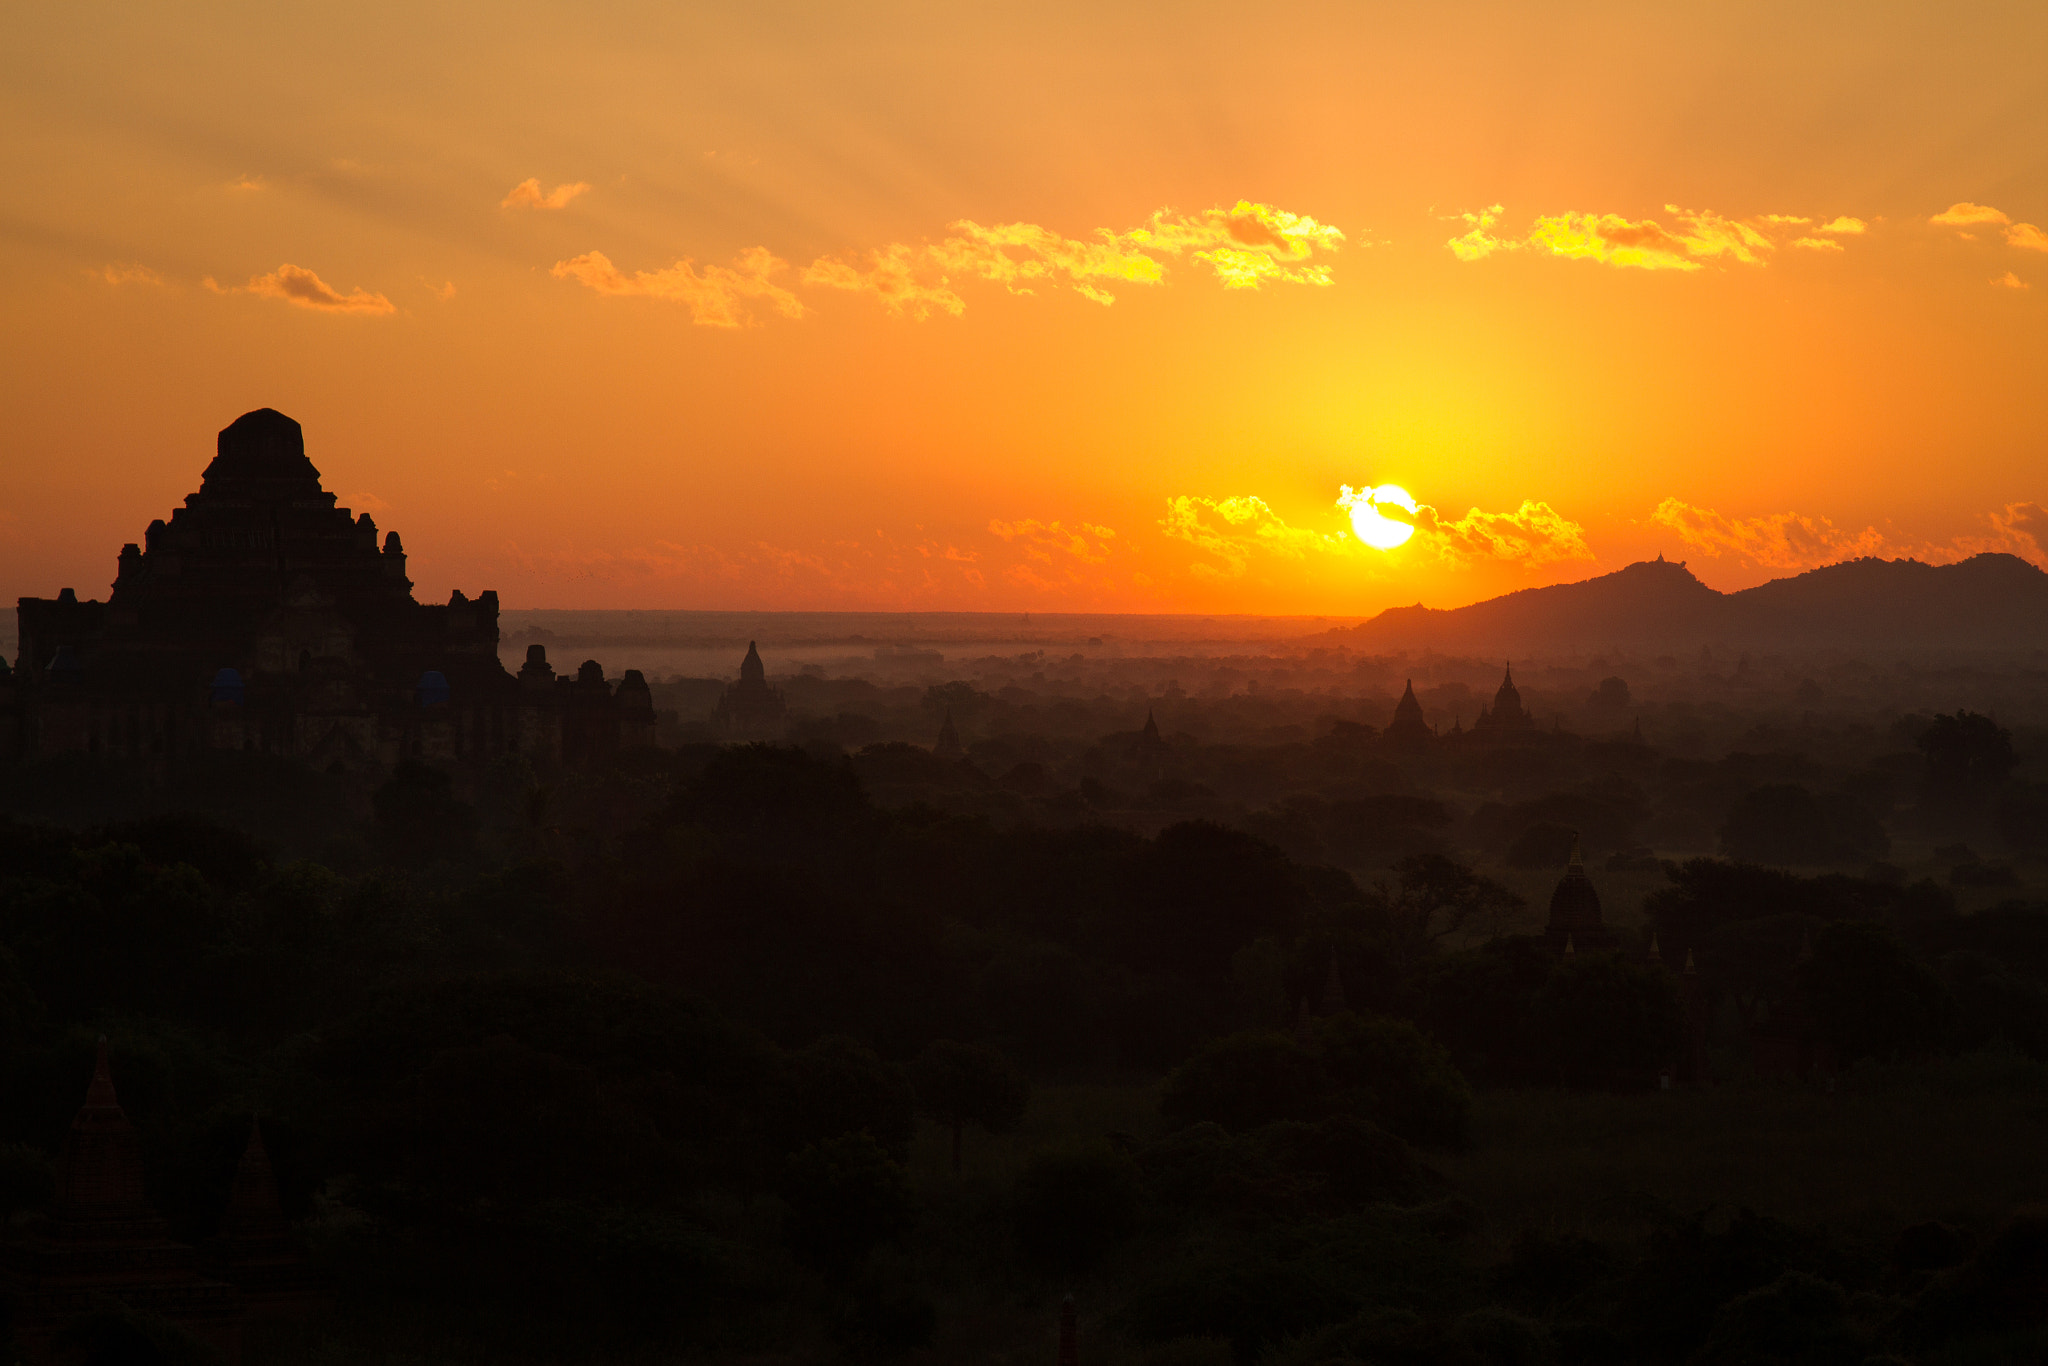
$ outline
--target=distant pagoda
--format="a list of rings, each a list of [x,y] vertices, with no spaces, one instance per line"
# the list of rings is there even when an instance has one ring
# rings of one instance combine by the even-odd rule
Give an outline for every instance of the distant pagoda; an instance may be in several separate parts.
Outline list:
[[[1436,737],[1426,721],[1410,678],[1396,707],[1392,720],[1383,734],[1383,742],[1390,748],[1412,750],[1426,745]]]
[[[713,715],[713,725],[725,738],[736,741],[780,740],[787,727],[787,706],[783,693],[768,684],[756,642],[750,641],[737,682],[728,686],[718,702]]]
[[[1490,708],[1482,707],[1473,729],[1475,734],[1495,738],[1532,733],[1535,728],[1534,717],[1524,708],[1519,691],[1513,683],[1511,662],[1506,665],[1503,681]]]

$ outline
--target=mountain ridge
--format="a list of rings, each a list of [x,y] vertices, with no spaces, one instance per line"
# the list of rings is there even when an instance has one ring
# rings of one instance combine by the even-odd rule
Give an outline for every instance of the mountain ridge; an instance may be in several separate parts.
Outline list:
[[[1670,648],[1718,644],[1807,648],[2024,650],[2048,648],[2048,573],[2011,554],[1987,552],[1946,565],[1863,556],[1725,594],[1701,582],[1681,560],[1640,561],[1592,579],[1520,590],[1459,608],[1396,607],[1334,635],[1381,650],[1431,649],[1449,652],[1534,653],[1629,646]]]

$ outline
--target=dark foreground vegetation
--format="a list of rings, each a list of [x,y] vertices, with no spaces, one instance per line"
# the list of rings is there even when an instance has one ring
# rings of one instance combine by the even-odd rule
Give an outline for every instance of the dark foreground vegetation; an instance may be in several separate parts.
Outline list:
[[[1053,794],[1018,820],[988,814],[978,769],[933,771],[923,751],[698,746],[641,753],[602,773],[540,775],[508,762],[473,783],[416,761],[387,772],[317,774],[252,755],[213,756],[173,774],[69,760],[17,775],[17,812],[129,809],[62,827],[14,819],[0,831],[0,1198],[17,1228],[32,1226],[103,1032],[122,1103],[143,1133],[152,1198],[187,1240],[212,1232],[253,1111],[262,1115],[290,1214],[339,1289],[331,1316],[250,1338],[251,1361],[1052,1361],[1059,1299],[1076,1295],[1086,1363],[2036,1362],[2048,1345],[2048,913],[2016,873],[1997,889],[1903,875],[1868,805],[1729,780],[1722,839],[1750,858],[1664,861],[1637,846],[1628,811],[1592,797],[1457,809],[1429,792],[1287,796],[1251,812],[1118,825]],[[2032,800],[1994,744],[1992,775],[1939,733],[1899,791],[1941,839]],[[1601,847],[1619,950],[1562,957],[1527,934],[1573,837]],[[1759,1073],[1748,1040],[1796,994],[1833,1066],[1792,1082]],[[1663,1090],[1686,1030],[1674,964],[1690,953],[1709,1004],[1710,1087]],[[1284,762],[1362,769],[1340,724]],[[1572,762],[1659,769],[1624,744]],[[1825,856],[1776,858],[1768,841],[1799,837]],[[2025,870],[2032,827],[2017,823],[2012,858]],[[137,1359],[181,1359],[162,1334]],[[1646,892],[1640,919],[1613,891]]]

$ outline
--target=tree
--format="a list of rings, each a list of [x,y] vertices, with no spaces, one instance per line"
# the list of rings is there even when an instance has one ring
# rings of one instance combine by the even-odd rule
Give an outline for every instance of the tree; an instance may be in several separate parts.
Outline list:
[[[1295,869],[1280,850],[1251,834],[1205,821],[1189,821],[1168,827],[1142,852],[1135,919],[1126,925],[1125,953],[1132,962],[1152,966],[1164,958],[1193,975],[1214,980],[1226,976],[1236,950],[1264,934],[1292,938],[1304,908],[1305,896]]]
[[[1925,794],[1934,804],[1959,810],[1975,809],[2006,780],[2018,761],[2008,733],[1989,717],[1963,710],[1953,715],[1937,715],[1915,743],[1926,758]]]
[[[1773,784],[1751,790],[1738,801],[1719,831],[1722,853],[1745,862],[1778,865],[1808,865],[1828,862],[1831,849],[1826,820],[1808,789],[1792,784]]]
[[[1555,1077],[1542,1066],[1543,1051],[1536,1027],[1535,998],[1555,967],[1554,954],[1539,940],[1505,936],[1470,950],[1436,956],[1425,961],[1411,980],[1416,1018],[1435,1038],[1445,1043],[1461,1072],[1497,1084],[1521,1084]]]
[[[1407,1141],[1430,1147],[1459,1150],[1466,1140],[1473,1096],[1444,1047],[1407,1021],[1344,1012],[1318,1021],[1314,1033],[1314,1051],[1332,1090],[1330,1108],[1367,1118]]]
[[[1169,1076],[1160,1109],[1167,1118],[1183,1123],[1211,1121],[1241,1133],[1278,1120],[1311,1119],[1318,1116],[1327,1084],[1313,1054],[1293,1037],[1275,1032],[1249,1032],[1224,1037],[1207,1044]]]
[[[371,797],[381,842],[394,861],[407,866],[422,866],[440,859],[459,860],[470,852],[476,825],[475,809],[454,796],[452,779],[446,772],[417,759],[403,759],[390,776]]]
[[[1840,920],[1826,926],[1814,943],[1812,957],[1800,970],[1800,983],[1818,1023],[1845,1063],[1862,1057],[1893,1058],[1935,1044],[1942,1035],[1953,1007],[1939,979],[1926,967],[1910,958],[1903,946],[1881,926]]]
[[[1590,695],[1589,704],[1597,709],[1613,712],[1625,710],[1631,703],[1631,694],[1627,681],[1617,676],[1611,676],[1602,680]]]
[[[2048,783],[2014,783],[2001,795],[1996,814],[1999,831],[2009,848],[2022,855],[2039,856],[2048,855]]]
[[[1797,865],[1864,862],[1883,857],[1890,847],[1881,825],[1853,798],[1839,793],[1817,797],[1803,786],[1775,783],[1750,790],[1737,802],[1720,830],[1721,850],[1731,858],[1758,864]]]
[[[806,1147],[787,1161],[781,1191],[790,1208],[789,1241],[799,1259],[818,1269],[843,1273],[858,1263],[876,1246],[908,1232],[915,1222],[916,1207],[906,1174],[871,1136],[862,1133],[841,1135]]]
[[[915,1096],[902,1070],[851,1039],[836,1036],[823,1039],[788,1057],[767,1103],[765,1120],[773,1153],[786,1154],[819,1141],[851,1133],[865,1133],[896,1161],[906,1160],[914,1133]]]
[[[1031,1093],[1028,1081],[1004,1056],[993,1050],[941,1039],[928,1046],[909,1069],[919,1111],[951,1130],[952,1170],[957,1177],[961,1169],[962,1130],[970,1123],[993,1135],[1010,1131],[1022,1120]]]
[[[1639,966],[1610,955],[1587,955],[1559,963],[1534,1000],[1537,1027],[1559,1080],[1580,1084],[1604,1085],[1625,1084],[1653,1077],[1661,1066],[1676,1056],[1684,1024],[1674,982],[1662,968]]]
[[[1565,864],[1580,841],[1579,832],[1572,827],[1549,822],[1539,822],[1524,829],[1509,846],[1504,856],[1507,866],[1518,869],[1555,869]]]
[[[0,1227],[7,1225],[18,1210],[39,1208],[55,1194],[55,1179],[53,1166],[45,1153],[25,1143],[0,1144]]]
[[[1444,938],[1470,930],[1497,935],[1502,924],[1524,905],[1522,897],[1445,855],[1430,853],[1407,858],[1398,863],[1389,907],[1393,921],[1417,947],[1433,946]]]
[[[1136,1230],[1140,1208],[1140,1173],[1131,1159],[1104,1146],[1072,1152],[1041,1153],[1032,1159],[1018,1179],[1013,1202],[1013,1220],[1020,1246],[1031,1261],[1060,1273],[1073,1276],[1087,1271],[1104,1253]]]

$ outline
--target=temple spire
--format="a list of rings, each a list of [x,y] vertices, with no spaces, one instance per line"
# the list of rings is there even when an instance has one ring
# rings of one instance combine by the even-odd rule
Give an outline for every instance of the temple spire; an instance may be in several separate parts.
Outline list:
[[[229,1201],[219,1228],[219,1237],[223,1240],[284,1237],[289,1230],[271,1161],[264,1143],[259,1120],[252,1115],[249,1137],[230,1189]]]
[[[1079,1366],[1077,1309],[1073,1295],[1068,1294],[1063,1299],[1060,1311],[1059,1330],[1058,1366]]]
[[[108,1040],[102,1033],[97,1040],[95,1071],[89,1085],[84,1104],[85,1109],[103,1109],[120,1110],[110,1074]]]

